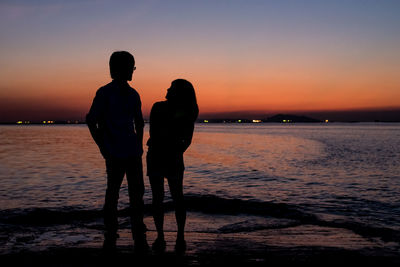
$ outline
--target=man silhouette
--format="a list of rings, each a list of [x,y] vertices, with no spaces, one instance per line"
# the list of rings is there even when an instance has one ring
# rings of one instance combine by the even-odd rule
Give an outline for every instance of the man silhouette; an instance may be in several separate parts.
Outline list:
[[[148,249],[145,233],[146,228],[143,222],[143,199],[144,189],[142,164],[143,144],[143,133],[144,123],[141,110],[141,102],[139,94],[126,82],[132,80],[133,71],[136,69],[134,57],[127,51],[117,51],[111,55],[109,63],[111,77],[114,81],[98,89],[89,112],[86,117],[86,121],[92,136],[105,160],[107,176],[107,187],[105,197],[104,212],[105,236],[103,248],[107,250],[114,250],[116,246],[118,223],[117,209],[120,187],[125,174],[127,178],[130,206],[132,233],[136,250]]]

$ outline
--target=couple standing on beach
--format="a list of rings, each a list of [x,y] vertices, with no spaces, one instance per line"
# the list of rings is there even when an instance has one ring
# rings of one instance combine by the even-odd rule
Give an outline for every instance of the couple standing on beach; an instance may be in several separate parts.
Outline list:
[[[136,251],[145,251],[149,248],[146,239],[146,227],[143,222],[144,204],[143,200],[144,188],[142,162],[144,121],[142,116],[140,95],[128,83],[132,78],[133,73],[136,68],[134,58],[129,52],[123,51],[113,52],[110,58],[109,64],[112,81],[98,90],[86,119],[91,134],[105,160],[107,176],[107,185],[104,208],[104,221],[105,227],[103,248],[107,250],[115,250],[117,237],[118,223],[117,208],[120,188],[125,174],[127,179],[130,205],[130,211],[132,234]],[[183,177],[184,169],[183,154],[191,143],[194,129],[194,123],[198,115],[198,108],[194,89],[191,83],[181,78],[173,81],[167,92],[166,101],[157,102],[152,107],[150,117],[150,137],[147,143],[148,149],[147,158],[147,169],[152,191],[152,198],[153,216],[158,235],[153,245],[153,249],[160,251],[164,250],[166,246],[163,229],[164,213],[163,209],[164,189],[164,178],[167,178],[171,194],[175,207],[175,212],[178,231],[175,247],[177,251],[184,251],[186,247],[184,232],[186,217],[183,190]]]

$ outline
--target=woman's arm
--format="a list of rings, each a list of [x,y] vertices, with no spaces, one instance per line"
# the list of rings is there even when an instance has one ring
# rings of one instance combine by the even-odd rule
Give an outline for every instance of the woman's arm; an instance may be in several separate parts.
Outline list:
[[[192,122],[186,122],[183,124],[182,135],[182,139],[181,137],[182,143],[182,151],[185,152],[191,144],[194,130],[194,123]]]

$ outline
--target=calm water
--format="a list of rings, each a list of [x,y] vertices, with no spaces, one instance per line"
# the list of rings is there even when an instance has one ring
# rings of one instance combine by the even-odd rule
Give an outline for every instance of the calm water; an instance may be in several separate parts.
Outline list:
[[[372,237],[380,237],[395,241],[400,235],[400,124],[371,124],[224,124],[196,125],[193,144],[185,154],[185,189],[191,211],[200,211],[212,207],[216,213],[230,212],[275,215],[301,220],[307,218],[305,223],[313,222],[320,225],[334,225],[351,229],[363,229],[365,233],[374,232]],[[42,218],[50,218],[52,224],[65,224],[64,217],[74,216],[88,218],[99,217],[98,211],[102,208],[106,182],[104,162],[91,138],[87,127],[83,125],[68,126],[0,126],[0,223],[5,230],[13,232],[23,223],[45,225]],[[120,206],[122,210],[128,206],[127,187],[125,181],[121,190]],[[148,181],[145,175],[146,190],[145,203],[151,203],[151,193]],[[0,241],[9,242],[9,238],[2,235]],[[231,210],[239,202],[238,211]]]

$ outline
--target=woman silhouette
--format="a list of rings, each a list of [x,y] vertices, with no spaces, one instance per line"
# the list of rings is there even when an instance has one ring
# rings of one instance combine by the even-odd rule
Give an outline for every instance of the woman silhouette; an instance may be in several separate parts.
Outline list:
[[[198,115],[198,107],[196,99],[195,91],[191,83],[182,79],[177,79],[172,82],[171,87],[167,90],[166,101],[157,102],[153,105],[150,116],[150,137],[147,143],[148,147],[147,160],[147,173],[151,184],[153,200],[153,216],[157,232],[157,238],[153,244],[153,249],[158,250],[164,250],[166,245],[163,228],[164,216],[163,204],[164,194],[164,178],[167,178],[171,194],[174,204],[176,221],[178,229],[175,248],[177,252],[186,250],[186,243],[184,237],[184,231],[186,219],[186,211],[183,192],[183,179],[184,167],[183,154],[190,145],[192,139],[194,128],[194,124]]]

